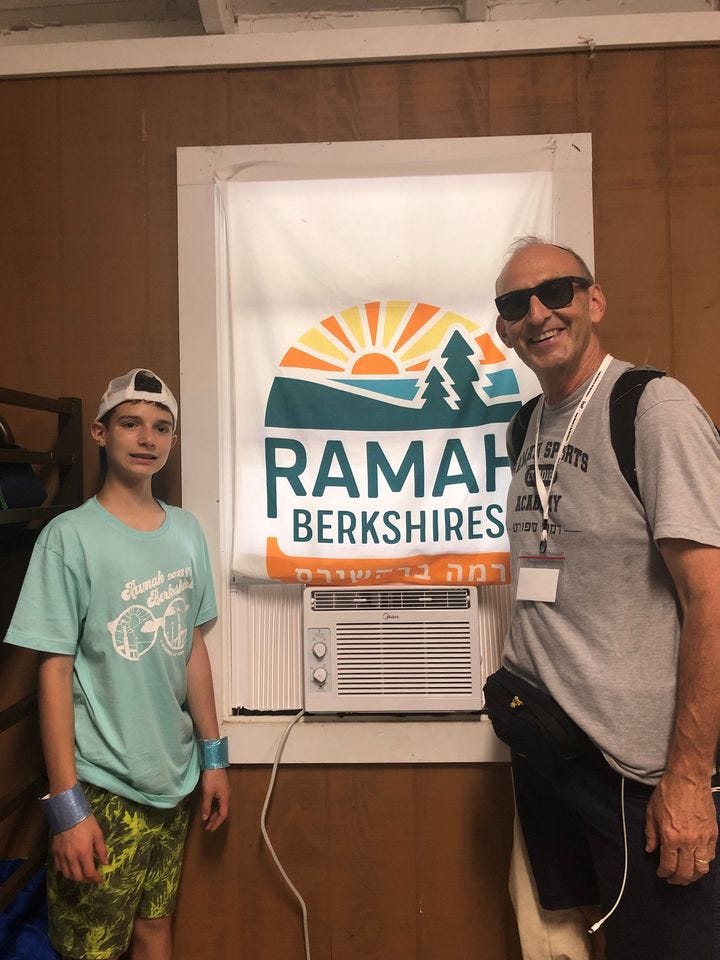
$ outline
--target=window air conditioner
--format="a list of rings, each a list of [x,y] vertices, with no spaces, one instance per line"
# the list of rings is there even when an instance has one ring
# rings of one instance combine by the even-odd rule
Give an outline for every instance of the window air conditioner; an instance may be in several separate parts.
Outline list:
[[[476,587],[420,587],[402,586],[353,587],[306,587],[304,593],[303,649],[305,710],[310,713],[381,712],[398,713],[476,711],[482,708],[481,672],[477,594]]]

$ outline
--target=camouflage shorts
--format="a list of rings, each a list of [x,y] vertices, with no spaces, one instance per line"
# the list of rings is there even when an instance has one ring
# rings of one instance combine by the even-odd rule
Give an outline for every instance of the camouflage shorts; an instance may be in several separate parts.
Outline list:
[[[179,882],[184,842],[189,818],[189,804],[185,802],[172,809],[159,809],[135,803],[92,785],[84,784],[84,788],[88,801],[103,832],[109,859],[108,865],[98,867],[104,880],[100,885],[67,881],[49,862],[47,883],[50,938],[55,948],[65,957],[81,960],[106,960],[117,957],[125,951],[129,943],[135,918],[161,918],[173,912]]]

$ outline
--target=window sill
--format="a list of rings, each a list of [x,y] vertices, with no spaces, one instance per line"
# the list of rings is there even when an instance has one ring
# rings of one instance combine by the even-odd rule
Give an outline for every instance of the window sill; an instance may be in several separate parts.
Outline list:
[[[282,755],[282,763],[307,764],[371,764],[492,763],[509,761],[509,750],[496,737],[486,716],[430,717],[313,717],[304,717],[291,732]],[[230,761],[234,764],[268,764],[273,762],[279,741],[292,716],[227,717],[222,723],[221,733],[228,736]]]

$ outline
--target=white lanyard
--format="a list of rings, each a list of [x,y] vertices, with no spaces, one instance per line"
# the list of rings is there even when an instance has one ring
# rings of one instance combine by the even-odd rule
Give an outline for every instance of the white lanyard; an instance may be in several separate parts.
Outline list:
[[[540,439],[540,429],[544,405],[544,396],[540,400],[537,417],[534,453],[534,461],[536,486],[542,507],[543,515],[541,535],[539,549],[541,554],[545,554],[547,550],[547,545],[549,522],[550,495],[557,471],[558,465],[562,458],[566,447],[579,422],[582,415],[613,358],[608,354],[604,358],[581,399],[577,405],[569,422],[553,465],[553,469],[547,487],[542,477],[538,461],[538,451]]]

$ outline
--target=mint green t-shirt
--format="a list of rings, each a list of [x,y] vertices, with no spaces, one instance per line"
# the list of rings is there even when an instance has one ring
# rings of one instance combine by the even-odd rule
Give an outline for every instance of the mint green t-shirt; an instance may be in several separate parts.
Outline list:
[[[191,652],[193,628],[216,617],[216,605],[205,538],[197,521],[188,511],[162,504],[166,520],[155,532],[135,531],[110,514],[93,498],[78,508],[58,516],[47,525],[38,538],[5,642],[45,652],[74,656],[75,749],[78,778],[129,799],[160,808],[173,807],[193,790],[200,773],[192,721],[186,706],[187,662]]]

